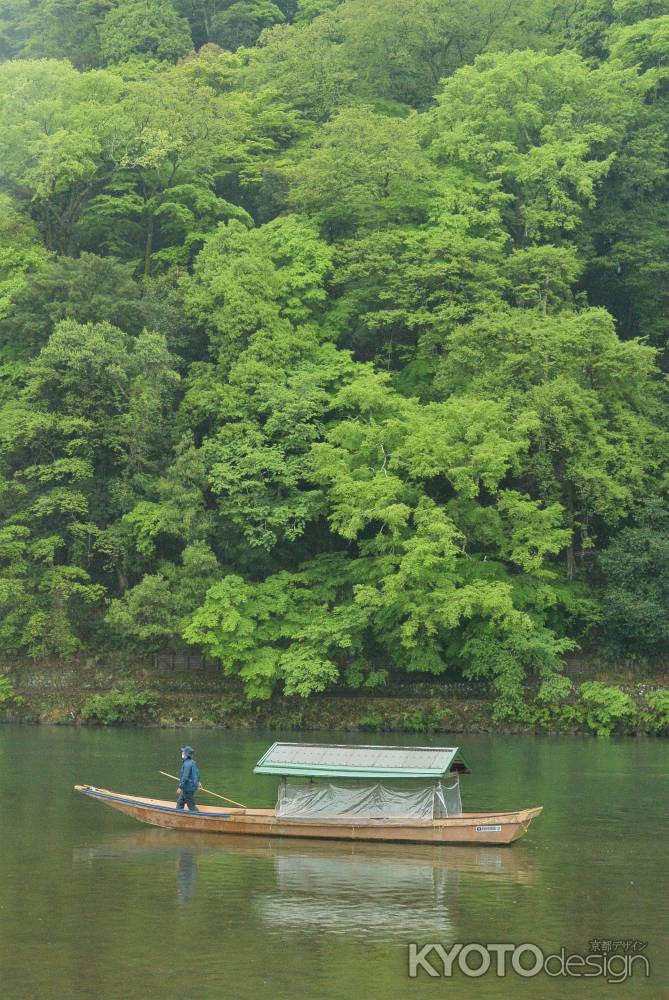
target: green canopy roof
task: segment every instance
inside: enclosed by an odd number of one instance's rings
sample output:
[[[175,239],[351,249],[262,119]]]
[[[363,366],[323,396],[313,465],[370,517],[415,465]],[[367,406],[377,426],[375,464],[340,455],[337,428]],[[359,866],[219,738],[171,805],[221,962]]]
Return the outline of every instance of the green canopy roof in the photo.
[[[254,769],[254,773],[287,776],[361,778],[410,778],[437,779],[450,771],[470,772],[457,747],[415,747],[297,743],[275,742],[262,757]]]

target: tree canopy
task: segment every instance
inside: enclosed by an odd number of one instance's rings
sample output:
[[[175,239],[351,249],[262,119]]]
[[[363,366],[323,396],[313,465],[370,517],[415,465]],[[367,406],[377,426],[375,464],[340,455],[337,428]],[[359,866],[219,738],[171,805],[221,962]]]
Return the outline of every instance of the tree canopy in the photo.
[[[566,653],[603,642],[611,655],[658,655],[667,640],[667,340],[669,336],[669,19],[663,2],[635,0],[104,0],[96,3],[11,0],[0,21],[0,654],[67,657],[81,650],[131,656],[198,648],[242,680],[250,698],[311,693],[337,685],[382,686],[391,674],[481,678],[496,685],[500,714],[520,712],[528,679],[553,691]]]

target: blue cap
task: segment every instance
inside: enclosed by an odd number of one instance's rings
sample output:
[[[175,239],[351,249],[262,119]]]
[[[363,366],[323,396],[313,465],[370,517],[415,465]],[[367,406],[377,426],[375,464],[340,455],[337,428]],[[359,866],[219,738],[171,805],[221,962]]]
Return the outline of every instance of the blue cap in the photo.
[[[191,757],[194,753],[194,752],[193,748],[189,746],[185,746],[181,748],[181,752],[186,754]]]

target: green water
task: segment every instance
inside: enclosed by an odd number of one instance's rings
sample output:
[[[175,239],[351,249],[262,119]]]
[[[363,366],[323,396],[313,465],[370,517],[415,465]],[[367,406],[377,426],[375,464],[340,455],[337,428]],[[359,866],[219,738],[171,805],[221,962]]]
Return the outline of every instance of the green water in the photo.
[[[222,997],[314,1000],[437,998],[641,996],[658,1000],[669,995],[667,798],[669,745],[661,740],[600,741],[576,738],[475,736],[460,738],[474,773],[462,781],[464,808],[481,809],[545,805],[525,839],[508,848],[358,845],[180,834],[148,828],[71,790],[75,782],[169,798],[174,787],[157,773],[179,767],[178,745],[188,739],[195,747],[206,784],[250,805],[272,804],[275,779],[253,777],[251,768],[275,735],[203,731],[111,730],[1,726],[0,731],[2,806],[2,867],[0,873],[0,995],[3,1000],[62,997],[129,1000]],[[546,951],[588,952],[590,940],[644,940],[652,974],[617,984],[591,979],[498,977],[407,978],[408,942],[536,943]],[[425,737],[375,737],[375,742],[425,743]],[[339,733],[308,734],[309,740],[355,741]]]

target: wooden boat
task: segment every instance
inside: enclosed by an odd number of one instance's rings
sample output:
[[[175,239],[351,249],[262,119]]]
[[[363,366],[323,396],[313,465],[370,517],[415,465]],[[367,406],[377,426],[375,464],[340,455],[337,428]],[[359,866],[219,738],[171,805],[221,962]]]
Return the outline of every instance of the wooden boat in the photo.
[[[457,748],[400,747],[275,743],[260,760],[254,772],[278,775],[281,780],[276,808],[224,808],[200,805],[197,812],[177,810],[173,801],[129,795],[87,785],[75,785],[77,791],[152,826],[191,832],[362,841],[385,841],[436,844],[509,844],[525,834],[532,820],[541,813],[542,807],[511,811],[463,812],[460,804],[459,775],[470,771]]]
[[[176,809],[173,801],[128,795],[86,785],[75,785],[76,790],[147,824],[164,828],[196,832],[364,841],[399,841],[436,844],[509,844],[525,834],[532,820],[543,811],[541,807],[509,812],[484,812],[466,813],[450,818],[429,820],[395,819],[350,821],[343,819],[332,819],[315,822],[277,817],[274,809],[223,809],[200,805],[196,813]]]

